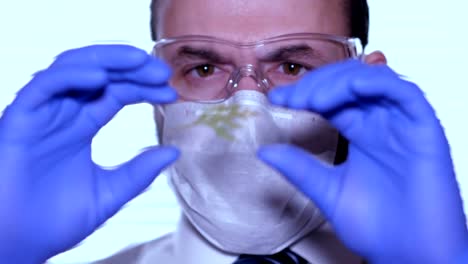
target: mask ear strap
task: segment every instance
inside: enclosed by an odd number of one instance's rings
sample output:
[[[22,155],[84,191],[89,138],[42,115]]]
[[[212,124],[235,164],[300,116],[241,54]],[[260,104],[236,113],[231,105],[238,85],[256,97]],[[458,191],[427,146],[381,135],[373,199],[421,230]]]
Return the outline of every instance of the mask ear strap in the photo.
[[[339,165],[345,162],[346,161],[348,156],[349,142],[345,137],[344,138],[340,132],[337,145],[337,151],[335,156],[334,165]]]
[[[162,135],[165,117],[165,114],[162,106],[160,105],[154,105],[153,108],[153,115],[156,126],[156,133],[157,143],[160,144],[162,143]]]

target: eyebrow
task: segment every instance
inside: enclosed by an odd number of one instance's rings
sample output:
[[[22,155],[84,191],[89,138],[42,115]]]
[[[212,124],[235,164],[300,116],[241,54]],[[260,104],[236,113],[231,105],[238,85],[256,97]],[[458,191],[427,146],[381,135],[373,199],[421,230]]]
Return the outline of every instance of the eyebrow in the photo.
[[[178,60],[182,60],[185,58],[195,58],[209,61],[215,63],[223,64],[224,63],[228,63],[228,59],[227,59],[219,54],[215,51],[209,49],[203,48],[196,48],[188,46],[183,46],[177,50],[177,54]]]
[[[292,58],[290,57],[296,57],[313,58],[324,59],[323,54],[309,46],[305,44],[300,45],[295,45],[282,47],[265,55],[261,60],[270,62],[287,60]]]

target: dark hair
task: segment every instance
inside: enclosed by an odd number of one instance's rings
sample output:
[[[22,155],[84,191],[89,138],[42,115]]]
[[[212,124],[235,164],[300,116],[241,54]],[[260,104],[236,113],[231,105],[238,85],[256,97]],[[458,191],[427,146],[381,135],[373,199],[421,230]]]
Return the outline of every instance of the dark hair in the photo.
[[[369,21],[369,10],[367,0],[346,0],[346,9],[349,13],[349,22],[351,29],[351,33],[350,37],[354,37],[359,38],[365,47],[368,43]],[[161,0],[152,0],[150,9],[151,16],[150,20],[151,34],[152,40],[157,41],[156,23],[158,6]]]
[[[348,0],[347,2],[348,4],[347,9],[349,13],[349,21],[351,29],[351,37],[359,38],[361,41],[364,47],[368,44],[369,32],[369,9],[368,5],[367,0]]]

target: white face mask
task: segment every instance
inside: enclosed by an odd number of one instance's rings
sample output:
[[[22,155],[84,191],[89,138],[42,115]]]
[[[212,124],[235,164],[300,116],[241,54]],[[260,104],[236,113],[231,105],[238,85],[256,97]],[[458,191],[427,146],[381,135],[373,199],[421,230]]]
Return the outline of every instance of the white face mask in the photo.
[[[156,110],[156,117],[161,144],[178,146],[181,150],[182,154],[179,160],[169,170],[170,183],[176,194],[187,217],[197,230],[209,241],[220,249],[231,253],[258,254],[273,254],[289,246],[319,226],[324,220],[316,206],[306,197],[276,172],[257,159],[256,152],[261,145],[280,143],[288,143],[300,146],[327,163],[331,163],[335,156],[338,138],[338,133],[328,122],[318,115],[312,113],[295,111],[271,106],[264,94],[254,91],[242,91],[236,92],[230,99],[218,104],[206,104],[186,102],[167,105]]]

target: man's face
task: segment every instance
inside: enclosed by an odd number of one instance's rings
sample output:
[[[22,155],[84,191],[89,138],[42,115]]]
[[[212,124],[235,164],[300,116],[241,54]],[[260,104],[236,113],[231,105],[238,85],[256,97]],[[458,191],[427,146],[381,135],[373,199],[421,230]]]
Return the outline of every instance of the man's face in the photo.
[[[349,35],[349,26],[347,22],[345,8],[342,0],[249,0],[162,0],[158,16],[158,38],[167,38],[185,35],[207,35],[234,41],[254,41],[285,34],[294,33],[321,33],[345,36]]]
[[[256,160],[254,150],[258,145],[280,141],[286,138],[314,154],[322,154],[331,163],[330,153],[335,151],[337,132],[315,117],[303,116],[288,118],[281,111],[275,113],[286,118],[274,118],[268,107],[262,107],[261,99],[251,96],[259,104],[247,109],[260,110],[248,127],[242,127],[234,144],[211,132],[210,127],[203,124],[192,129],[178,124],[201,124],[196,121],[192,123],[191,118],[196,116],[202,104],[173,104],[155,111],[161,143],[180,147],[184,153],[171,176],[172,184],[190,221],[208,240],[227,252],[240,253],[269,254],[284,245],[293,242],[313,229],[322,221],[314,206],[303,196],[296,195],[298,191],[269,169]],[[253,42],[281,35],[297,33],[318,33],[343,36],[349,36],[349,25],[343,0],[161,0],[161,4],[157,14],[158,18],[157,30],[159,39],[193,35],[204,35],[237,42]],[[225,61],[238,67],[254,66],[264,80],[271,80],[272,85],[291,82],[302,75],[289,71],[291,67],[281,68],[286,64],[300,64],[303,59],[313,65],[326,62],[331,56],[318,56],[309,50],[326,51],[332,46],[322,43],[309,47],[302,42],[287,40],[287,44],[303,44],[289,46],[281,42],[281,48],[292,50],[276,54],[277,45],[255,47],[254,52],[226,48],[228,59],[200,59],[199,57],[218,57],[205,54],[204,50],[225,52],[221,43],[209,43],[207,48],[197,43],[188,48],[177,49],[177,44],[159,49],[161,58],[166,58],[173,71],[172,86],[178,89],[179,94],[186,95],[180,91],[192,92],[187,98],[206,92],[218,91],[235,82],[236,92],[245,89],[258,89],[258,78],[244,78],[259,74],[246,71],[237,79],[230,76],[240,73],[230,65],[215,73],[210,64],[213,60],[222,66]],[[216,93],[198,100],[226,99],[231,94],[224,94],[218,98]],[[265,241],[261,238],[272,232],[276,234],[275,238]],[[293,56],[295,63],[289,63],[287,56]],[[242,120],[235,118],[226,122],[229,128],[231,120]],[[202,65],[193,72],[193,66]],[[330,52],[338,57],[339,52]],[[245,59],[255,62],[250,64]]]

